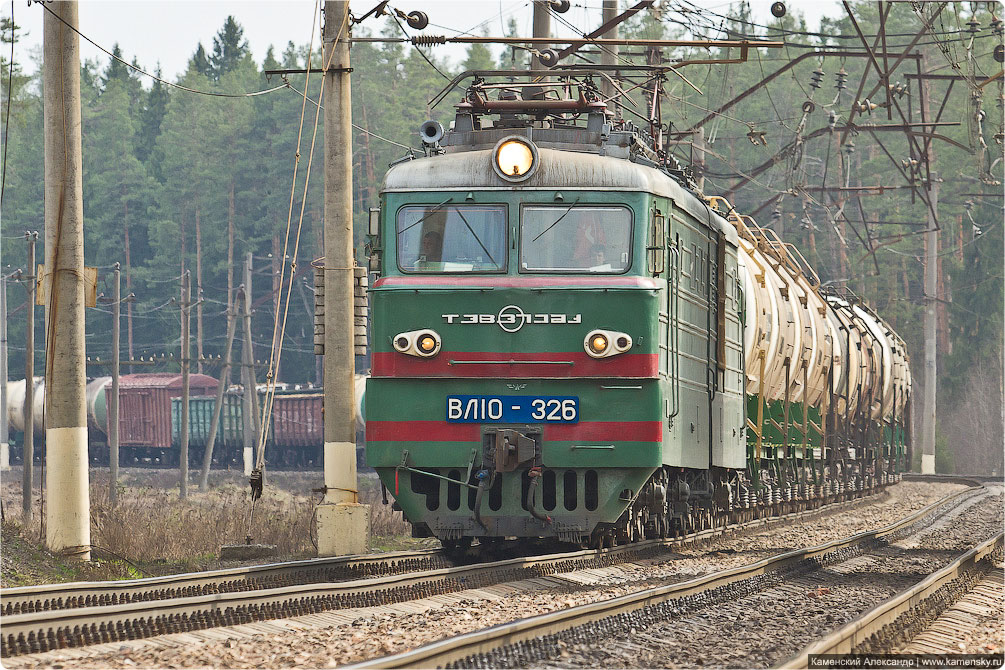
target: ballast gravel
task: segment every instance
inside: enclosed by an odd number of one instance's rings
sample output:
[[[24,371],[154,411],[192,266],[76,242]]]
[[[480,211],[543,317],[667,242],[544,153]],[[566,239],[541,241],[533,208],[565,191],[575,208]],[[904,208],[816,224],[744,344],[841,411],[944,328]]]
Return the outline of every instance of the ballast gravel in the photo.
[[[930,527],[903,540],[807,573],[782,577],[776,585],[752,594],[714,605],[645,627],[633,628],[617,640],[592,638],[587,644],[559,645],[558,653],[532,662],[534,667],[549,668],[619,667],[624,668],[684,668],[699,665],[730,668],[768,668],[790,658],[806,646],[923,579],[978,542],[1001,530],[1003,522],[1003,499],[1001,495],[985,497],[962,512],[941,517]],[[491,667],[519,667],[492,662]]]
[[[452,636],[540,614],[607,599],[749,563],[789,550],[812,546],[886,526],[964,487],[955,483],[905,482],[889,487],[884,493],[835,512],[734,537],[722,537],[705,546],[662,555],[655,559],[582,574],[568,573],[469,593],[467,598],[444,603],[429,598],[411,608],[425,611],[405,614],[399,605],[362,609],[351,623],[318,628],[305,621],[302,630],[276,634],[260,634],[214,629],[214,636],[229,638],[198,642],[190,636],[164,636],[122,646],[113,652],[90,653],[86,648],[7,658],[2,662],[6,668],[253,668],[332,667],[401,652]],[[783,630],[798,625],[782,604],[766,602],[757,614]],[[818,626],[838,626],[844,620],[830,613],[829,598],[819,596],[812,601],[821,622]],[[739,640],[758,637],[741,631],[740,621],[732,621]],[[645,661],[637,655],[632,665],[645,667]],[[750,665],[755,658],[744,658],[740,665]],[[661,663],[653,667],[670,667]]]

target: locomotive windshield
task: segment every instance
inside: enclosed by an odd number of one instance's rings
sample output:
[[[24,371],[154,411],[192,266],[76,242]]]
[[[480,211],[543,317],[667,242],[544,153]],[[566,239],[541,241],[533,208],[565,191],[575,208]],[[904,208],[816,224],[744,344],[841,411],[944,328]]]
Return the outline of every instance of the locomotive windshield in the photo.
[[[452,205],[445,202],[440,204],[403,207],[397,214],[397,256],[400,269],[404,272],[427,272],[442,273],[465,272],[494,272],[505,271],[507,262],[506,243],[507,236],[506,207],[501,205]]]
[[[571,206],[530,206],[523,208],[521,222],[520,271],[543,272],[583,272],[609,274],[626,272],[630,264],[632,221],[630,210],[623,206],[577,207],[575,203]]]

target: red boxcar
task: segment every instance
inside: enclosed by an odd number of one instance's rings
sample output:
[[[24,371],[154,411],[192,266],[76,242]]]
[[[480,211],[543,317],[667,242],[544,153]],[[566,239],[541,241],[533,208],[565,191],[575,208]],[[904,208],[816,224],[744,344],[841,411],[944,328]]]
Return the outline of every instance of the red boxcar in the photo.
[[[318,391],[277,392],[274,398],[272,412],[272,434],[275,446],[281,448],[302,448],[311,447],[320,448],[324,441],[324,426],[322,409],[323,403],[323,392]]]
[[[172,444],[171,424],[171,398],[182,396],[182,377],[180,373],[145,373],[120,376],[119,385],[119,439],[121,447],[144,447],[170,449]],[[218,381],[209,375],[191,374],[189,378],[191,396],[216,394]]]

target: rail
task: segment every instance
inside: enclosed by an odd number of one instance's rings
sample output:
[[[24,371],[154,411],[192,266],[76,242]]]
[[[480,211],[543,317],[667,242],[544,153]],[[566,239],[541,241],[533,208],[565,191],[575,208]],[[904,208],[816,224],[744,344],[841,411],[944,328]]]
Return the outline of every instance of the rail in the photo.
[[[1005,533],[1000,534],[980,544],[919,583],[847,624],[832,634],[805,648],[776,668],[807,668],[809,655],[828,654],[851,654],[859,644],[865,642],[888,626],[894,625],[898,618],[918,608],[919,604],[937,593],[940,589],[965,573],[978,567],[979,563],[1002,550]]]
[[[758,562],[667,586],[657,587],[609,600],[575,607],[506,624],[440,641],[406,652],[347,666],[354,669],[416,667],[442,667],[477,654],[483,654],[501,647],[559,633],[572,628],[686,596],[707,591],[816,558],[847,548],[883,539],[922,520],[942,507],[978,493],[985,487],[979,483],[977,488],[971,488],[951,494],[895,523],[878,530],[859,534],[810,548],[791,551]]]
[[[279,579],[305,569],[315,576],[326,568],[385,570],[388,561],[405,570],[409,560],[443,560],[438,551],[400,552],[390,556],[360,556],[297,562],[120,582],[84,583],[10,589],[0,593],[5,609],[15,596],[30,604],[23,610],[4,614],[0,651],[7,656],[238,624],[355,607],[382,605],[564,571],[601,567],[687,546],[701,545],[723,534],[744,532],[834,512],[861,502],[868,489],[842,501],[800,510],[795,502],[786,504],[796,512],[717,527],[675,539],[654,539],[602,550],[593,549],[519,558],[337,582],[313,579],[308,583],[268,583],[268,575]],[[69,600],[68,593],[93,596],[91,600]]]
[[[113,600],[120,602],[154,601],[192,594],[199,590],[210,590],[216,593],[256,590],[256,585],[280,582],[294,576],[302,581],[313,574],[324,577],[323,581],[334,581],[340,573],[346,578],[393,574],[397,572],[449,564],[441,549],[427,549],[285,562],[128,580],[62,583],[0,589],[0,612],[4,617],[24,613],[112,604]]]

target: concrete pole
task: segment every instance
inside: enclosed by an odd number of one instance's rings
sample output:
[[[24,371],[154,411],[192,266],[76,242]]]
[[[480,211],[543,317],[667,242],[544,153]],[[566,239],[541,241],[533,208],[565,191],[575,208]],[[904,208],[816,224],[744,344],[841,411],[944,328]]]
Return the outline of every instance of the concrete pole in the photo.
[[[8,354],[7,327],[6,328],[7,312],[6,292],[7,284],[7,276],[4,272],[0,281],[0,470],[10,470],[9,455],[9,431],[7,390],[8,376],[7,358]]]
[[[223,398],[229,384],[233,343],[236,329],[236,312],[237,306],[228,300],[231,304],[227,310],[228,326],[223,369],[221,373],[213,414],[211,420],[200,476],[199,487],[200,491],[208,490],[209,471],[211,467],[213,450],[223,408]],[[237,301],[243,301],[243,288],[238,288]]]
[[[119,462],[119,411],[118,402],[120,367],[120,330],[121,274],[120,263],[114,263],[114,288],[112,308],[112,377],[110,394],[106,396],[107,400],[108,416],[109,460],[110,467],[109,500],[112,505],[117,504],[117,482]]]
[[[252,261],[250,253],[245,262],[243,292],[244,300],[237,303],[242,311],[243,332],[242,363],[242,383],[244,387],[243,406],[243,453],[244,475],[249,477],[254,466],[254,450],[256,446],[253,415],[257,412],[257,400],[253,375],[253,353],[250,335],[250,299],[251,291],[249,281],[251,277],[250,262]]]
[[[938,222],[937,218],[939,185],[937,174],[933,171],[930,175],[929,198],[931,206],[928,212],[928,228],[925,235],[926,258],[924,284],[925,306],[923,326],[925,349],[925,374],[922,421],[921,460],[922,474],[935,474],[936,397],[937,393],[937,332],[938,278],[937,274],[938,262]]]
[[[180,353],[182,384],[180,428],[179,475],[180,487],[180,498],[187,498],[188,489],[189,415],[190,365],[190,342],[191,336],[190,315],[191,290],[190,286],[191,274],[187,269],[182,276],[181,307],[181,349]]]
[[[705,179],[704,177],[705,167],[705,129],[703,125],[694,136],[693,144],[694,152],[694,167],[697,174],[696,184],[699,192],[703,192]]]
[[[325,72],[325,151],[324,244],[325,258],[324,471],[325,497],[317,512],[318,554],[324,556],[364,553],[368,548],[369,508],[358,504],[354,418],[354,273],[351,106],[349,35],[349,2],[326,0],[323,35]]]
[[[928,196],[930,205],[927,214],[927,230],[925,234],[925,244],[926,258],[924,280],[924,310],[923,327],[925,354],[925,372],[922,403],[921,428],[921,474],[935,474],[935,449],[937,381],[938,369],[937,363],[938,295],[938,204],[939,180],[936,172],[930,168],[935,165],[936,155],[935,144],[931,143],[925,158],[929,172]],[[925,122],[930,118],[929,105],[929,88],[925,79],[920,79],[919,84],[921,121]],[[922,58],[921,69],[926,70],[925,62]]]
[[[22,448],[23,471],[22,476],[22,519],[26,526],[33,516],[31,506],[33,483],[34,433],[34,351],[35,311],[37,276],[35,247],[38,236],[37,232],[25,232],[28,248],[28,291],[26,328],[25,387],[23,411],[24,423],[24,442]]]
[[[602,7],[602,24],[614,19],[618,14],[618,0],[603,0]],[[620,46],[607,46],[601,53],[601,65],[615,65],[619,63],[618,55],[620,50]],[[602,93],[605,98],[615,95],[616,91],[606,79],[601,84]],[[619,39],[619,26],[615,25],[601,37],[605,39]],[[611,109],[619,111],[621,107],[613,102]],[[610,71],[609,76],[614,77],[614,73]]]
[[[551,17],[548,0],[535,0],[533,4],[533,37],[538,38],[547,38],[551,37]],[[541,65],[539,59],[536,55],[532,56],[531,69],[536,70],[547,70],[547,68]],[[539,51],[548,48],[551,45],[543,44],[538,44],[533,47]]]
[[[258,467],[264,467],[264,456],[261,452],[263,448],[261,441],[262,425],[256,387],[257,383],[255,369],[254,349],[252,335],[252,274],[253,254],[248,251],[246,258],[244,279],[246,290],[244,296],[244,334],[245,344],[244,351],[247,375],[247,387],[250,391],[250,395],[246,394],[250,409],[250,425],[252,429],[253,449],[258,450],[253,456],[254,463],[258,464]],[[250,468],[247,474],[251,474]]]
[[[45,181],[45,265],[49,288],[46,303],[46,488],[50,493],[46,507],[46,544],[50,550],[84,560],[90,560],[90,534],[86,413],[85,326],[81,128],[79,38],[74,29],[78,24],[78,6],[76,2],[52,2],[45,14],[43,32],[43,66]]]

